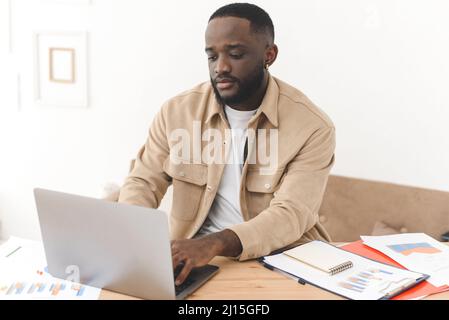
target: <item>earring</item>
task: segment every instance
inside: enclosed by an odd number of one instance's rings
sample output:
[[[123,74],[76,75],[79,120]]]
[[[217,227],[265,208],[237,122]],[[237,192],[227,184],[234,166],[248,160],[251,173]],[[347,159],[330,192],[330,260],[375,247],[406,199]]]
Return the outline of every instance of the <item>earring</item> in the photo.
[[[268,70],[269,68],[269,63],[266,63],[265,65],[265,69]]]

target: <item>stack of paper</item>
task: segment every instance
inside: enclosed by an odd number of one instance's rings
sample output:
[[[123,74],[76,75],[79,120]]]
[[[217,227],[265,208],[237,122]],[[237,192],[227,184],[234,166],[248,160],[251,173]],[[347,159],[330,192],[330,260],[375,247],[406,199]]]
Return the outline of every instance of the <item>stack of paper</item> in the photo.
[[[362,239],[342,246],[341,248],[345,250],[368,258],[373,260],[395,266],[400,268],[405,269],[402,265],[399,264],[395,261],[382,253],[381,252],[366,245],[364,245]],[[449,286],[443,286],[437,287],[433,285],[427,281],[424,281],[416,286],[394,297],[393,300],[416,300],[421,299],[429,295],[447,291],[449,290]]]
[[[45,253],[42,243],[40,242],[11,237],[6,243],[0,246],[0,299],[12,299],[17,300],[40,299],[71,300],[93,300],[98,299],[101,289],[96,288],[79,284],[69,281],[52,277],[47,271]]]
[[[339,256],[345,261],[350,261],[352,266],[349,268],[342,268],[339,273],[331,274],[321,270],[288,255],[284,253],[277,254],[263,257],[263,261],[266,267],[272,269],[279,270],[292,276],[298,278],[299,282],[312,284],[318,287],[351,299],[366,300],[389,299],[406,290],[417,285],[426,279],[428,275],[403,269],[377,262],[327,244],[323,243],[323,246],[327,246],[329,249],[322,252],[330,251]],[[315,243],[311,242],[303,246]]]
[[[445,285],[449,285],[449,247],[437,241],[424,233],[408,233],[404,234],[399,234],[384,236],[360,236],[364,244],[381,252],[408,269],[421,272],[430,275],[428,282],[437,287]]]

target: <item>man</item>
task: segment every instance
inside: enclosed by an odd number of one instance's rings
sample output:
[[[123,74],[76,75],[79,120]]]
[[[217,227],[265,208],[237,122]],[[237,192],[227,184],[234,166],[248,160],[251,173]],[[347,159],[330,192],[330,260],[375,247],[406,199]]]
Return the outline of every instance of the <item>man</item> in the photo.
[[[318,212],[326,185],[329,172],[334,162],[335,130],[331,120],[298,90],[270,75],[268,69],[276,60],[278,49],[274,42],[274,27],[268,14],[256,5],[238,3],[222,7],[211,16],[205,34],[205,39],[211,80],[177,96],[166,102],[153,121],[147,141],[138,154],[135,165],[120,192],[119,201],[148,207],[157,208],[169,185],[173,184],[173,199],[170,219],[173,265],[184,264],[175,284],[182,283],[193,267],[205,265],[216,256],[226,256],[244,260],[260,257],[269,253],[316,239],[331,240],[318,221]],[[223,161],[205,161],[210,145],[205,145],[214,134],[214,159],[224,150]],[[269,149],[275,153],[265,162],[258,149],[265,147],[269,136]],[[189,140],[181,145],[178,138],[186,136]],[[195,149],[204,149],[202,155]]]

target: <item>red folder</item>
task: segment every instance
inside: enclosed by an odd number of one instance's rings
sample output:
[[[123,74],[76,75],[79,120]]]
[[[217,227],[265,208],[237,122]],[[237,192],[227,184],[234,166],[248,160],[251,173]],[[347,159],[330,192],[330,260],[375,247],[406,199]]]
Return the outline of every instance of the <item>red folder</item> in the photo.
[[[381,252],[363,244],[363,240],[359,240],[340,247],[345,250],[379,262],[385,263],[391,265],[398,267],[402,269],[407,269],[401,265]],[[416,298],[449,290],[449,286],[447,285],[437,287],[433,285],[427,281],[424,281],[391,299],[394,300],[406,300]]]

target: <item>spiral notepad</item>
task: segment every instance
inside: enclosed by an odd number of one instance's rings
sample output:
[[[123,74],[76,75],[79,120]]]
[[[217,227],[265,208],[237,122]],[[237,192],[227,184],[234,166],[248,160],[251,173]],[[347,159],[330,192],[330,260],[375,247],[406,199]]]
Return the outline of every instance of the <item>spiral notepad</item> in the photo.
[[[284,254],[299,261],[332,275],[336,274],[352,267],[353,263],[349,260],[346,252],[323,241],[313,241],[285,251]]]

